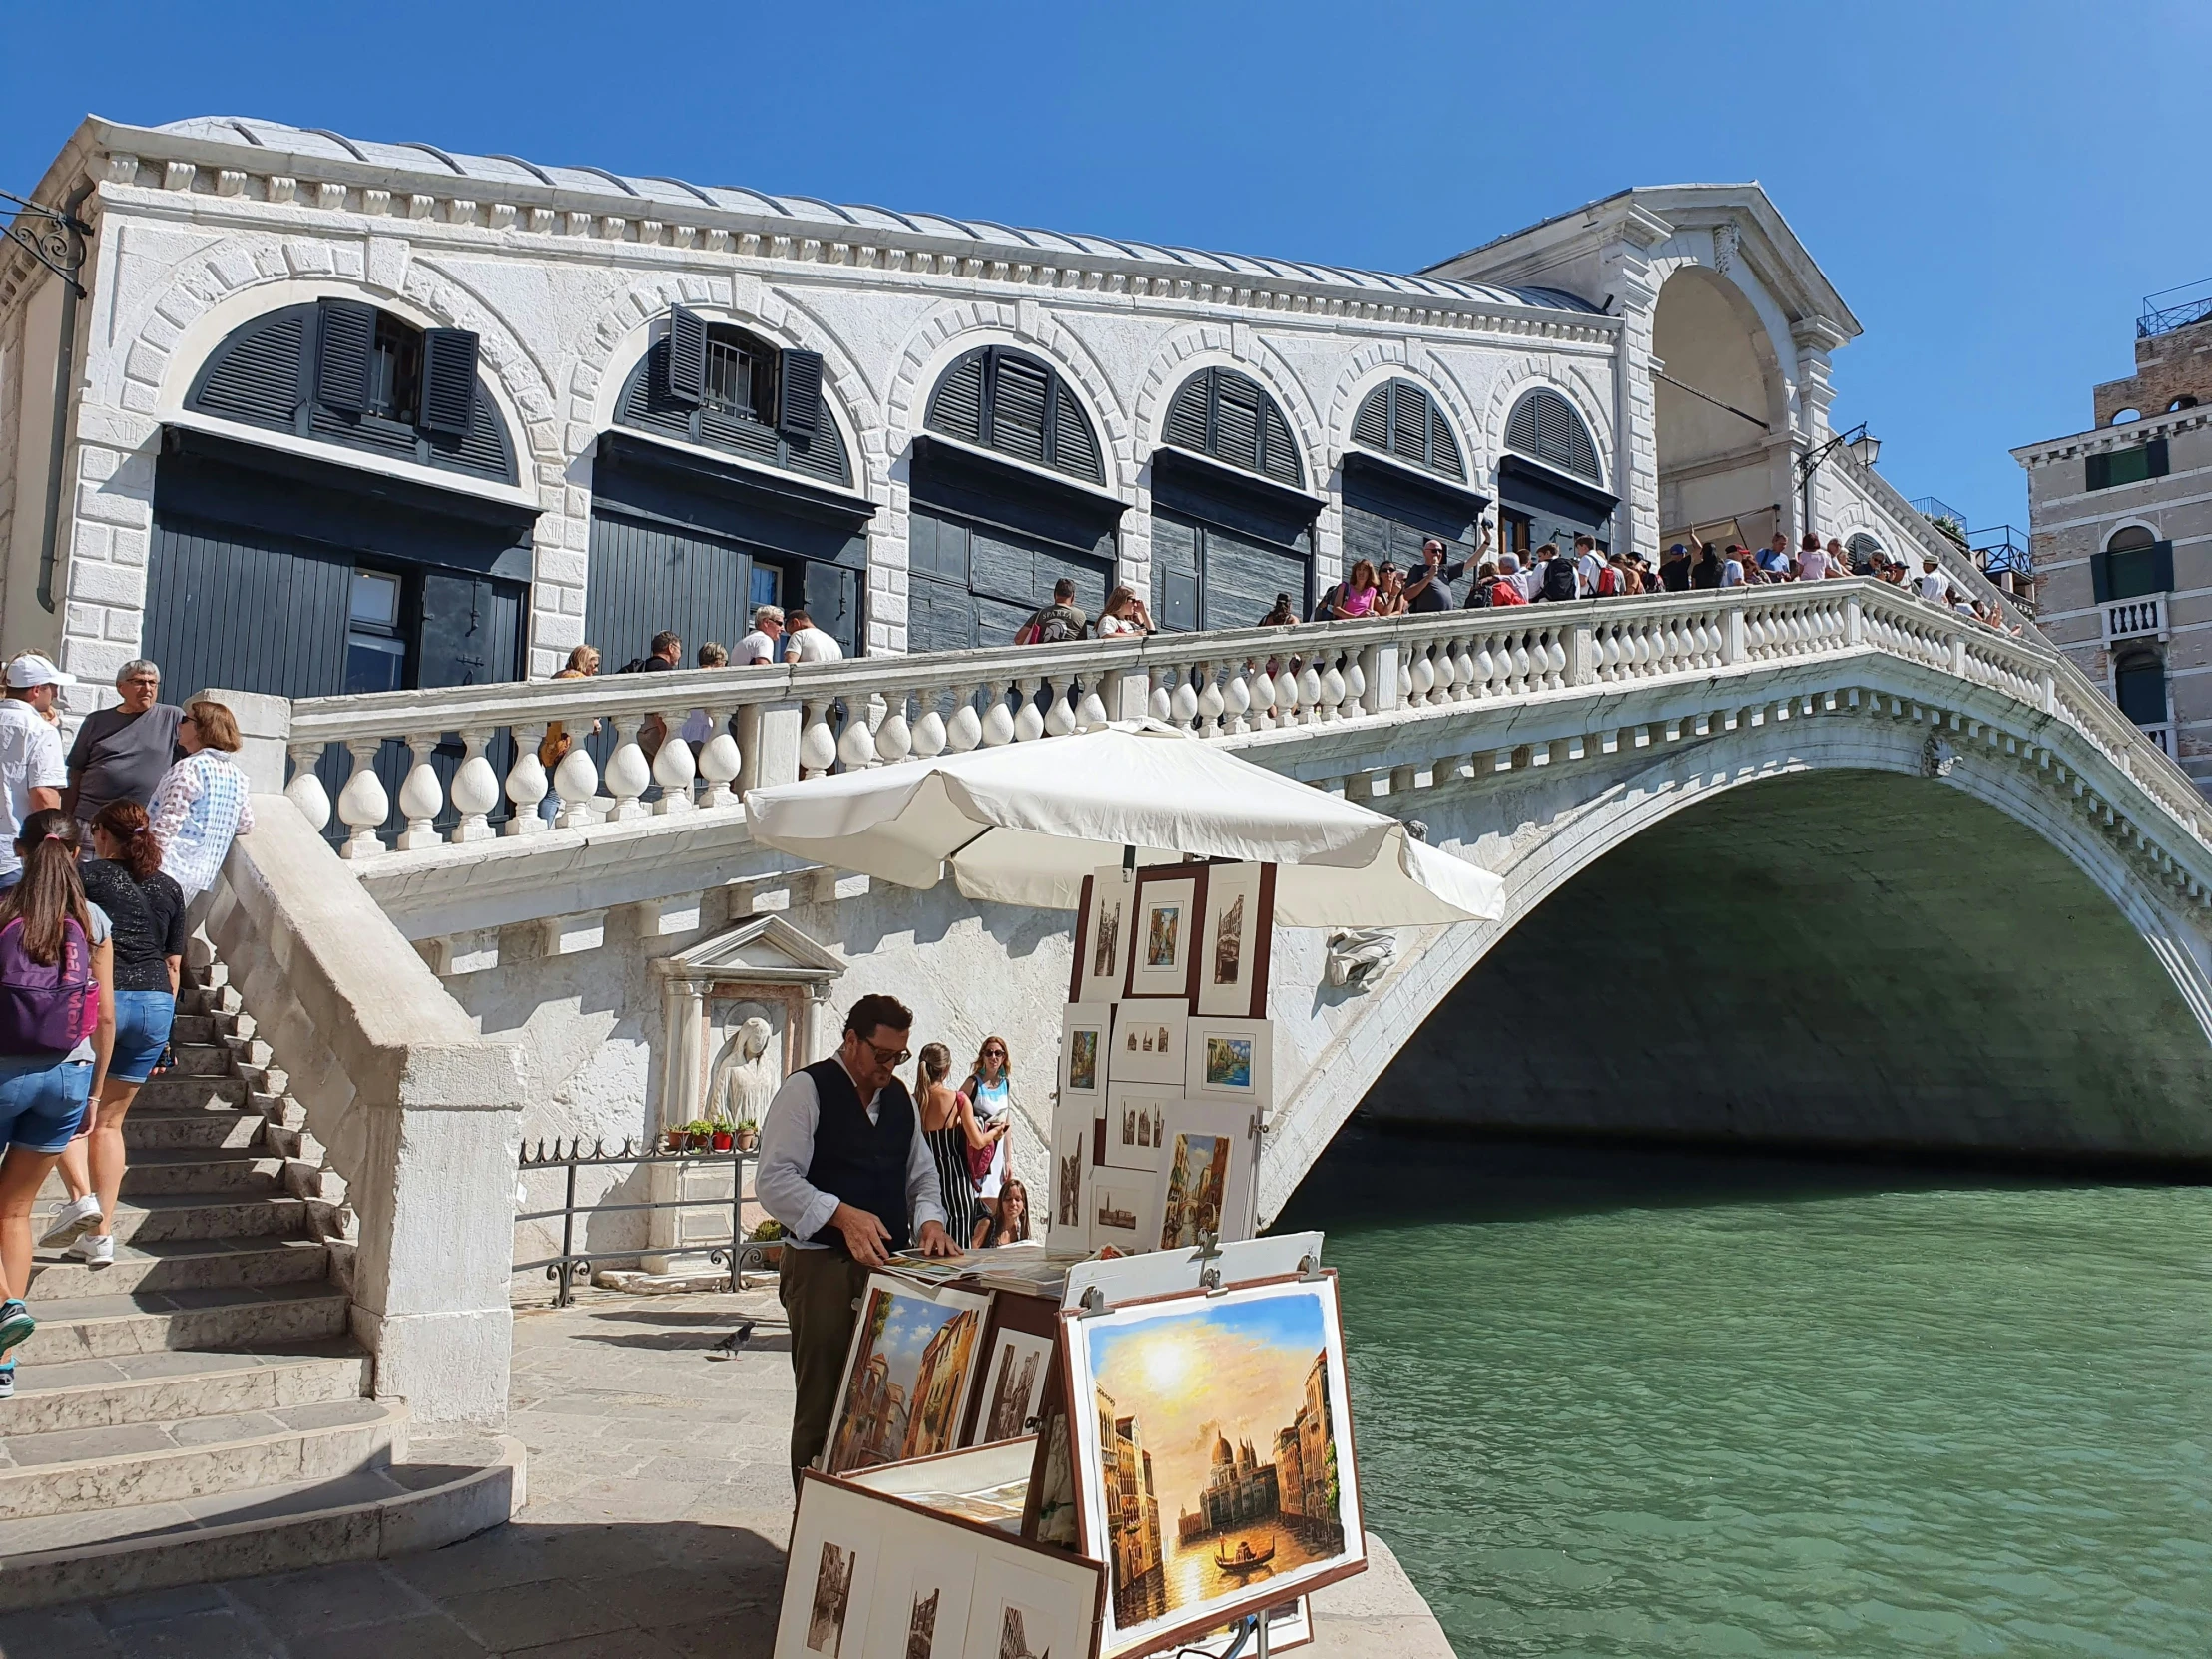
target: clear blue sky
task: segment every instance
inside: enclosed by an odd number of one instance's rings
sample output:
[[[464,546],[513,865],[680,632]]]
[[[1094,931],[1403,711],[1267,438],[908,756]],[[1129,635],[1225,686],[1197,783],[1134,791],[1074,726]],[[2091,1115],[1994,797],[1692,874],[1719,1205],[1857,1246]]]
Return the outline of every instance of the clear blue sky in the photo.
[[[1836,356],[1837,425],[1866,419],[1887,442],[1882,468],[1908,496],[1940,495],[1979,525],[2024,521],[2024,484],[2007,448],[2088,425],[2090,384],[2130,372],[2132,322],[2144,293],[2212,275],[2200,131],[2212,55],[2212,7],[2175,0],[2140,3],[1580,4],[1167,4],[648,6],[415,4],[31,7],[6,8],[14,74],[0,121],[0,187],[28,191],[84,112],[150,124],[195,114],[249,114],[348,133],[1037,225],[1395,270],[1415,268],[1628,185],[1759,179],[1862,320],[1867,333]]]

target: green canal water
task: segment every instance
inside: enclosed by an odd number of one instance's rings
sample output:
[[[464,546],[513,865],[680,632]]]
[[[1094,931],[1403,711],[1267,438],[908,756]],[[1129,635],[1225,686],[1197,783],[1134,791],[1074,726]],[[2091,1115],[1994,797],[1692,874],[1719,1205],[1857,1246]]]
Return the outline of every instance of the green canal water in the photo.
[[[2068,1183],[1951,1172],[1397,1137],[1349,1129],[1279,1225],[1328,1228],[1328,1259],[1342,1274],[1367,1523],[1391,1542],[1462,1656],[2102,1655],[2163,1659],[2212,1654],[2212,1188]]]

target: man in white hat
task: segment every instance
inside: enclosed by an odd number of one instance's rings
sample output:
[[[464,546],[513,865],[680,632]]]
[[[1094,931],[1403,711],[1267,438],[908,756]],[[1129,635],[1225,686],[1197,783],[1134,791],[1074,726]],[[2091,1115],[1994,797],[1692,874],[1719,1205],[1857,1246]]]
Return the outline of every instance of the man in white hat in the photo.
[[[0,890],[11,888],[21,879],[22,865],[12,846],[24,822],[34,811],[59,807],[68,776],[63,747],[50,715],[61,687],[76,684],[75,679],[38,653],[23,653],[7,664],[5,698],[0,701]]]

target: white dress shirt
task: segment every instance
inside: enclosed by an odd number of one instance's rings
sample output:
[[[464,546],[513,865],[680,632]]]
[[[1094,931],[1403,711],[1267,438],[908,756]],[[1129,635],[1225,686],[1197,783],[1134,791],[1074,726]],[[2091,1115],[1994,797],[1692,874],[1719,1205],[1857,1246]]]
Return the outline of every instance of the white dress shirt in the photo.
[[[813,1078],[802,1069],[788,1077],[773,1099],[760,1135],[755,1191],[764,1209],[788,1230],[784,1245],[804,1249],[830,1248],[810,1242],[829,1222],[842,1200],[814,1186],[809,1178],[820,1115],[820,1097]],[[922,1227],[932,1220],[941,1225],[947,1220],[935,1163],[923,1134],[917,1105],[907,1160],[906,1196],[910,1218],[909,1242],[917,1242]],[[880,1091],[865,1104],[870,1123],[879,1122]],[[882,1218],[888,1228],[893,1218]]]

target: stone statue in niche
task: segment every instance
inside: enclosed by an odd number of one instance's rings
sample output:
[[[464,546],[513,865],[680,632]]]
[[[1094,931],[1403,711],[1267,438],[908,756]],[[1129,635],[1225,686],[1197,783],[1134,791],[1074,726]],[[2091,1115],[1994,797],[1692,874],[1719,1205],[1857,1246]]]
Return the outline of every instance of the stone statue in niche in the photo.
[[[705,1114],[710,1120],[759,1124],[767,1117],[769,1105],[784,1078],[780,1055],[770,1053],[777,1046],[775,1030],[767,1019],[756,1014],[743,1020],[726,1040],[711,1069]]]

